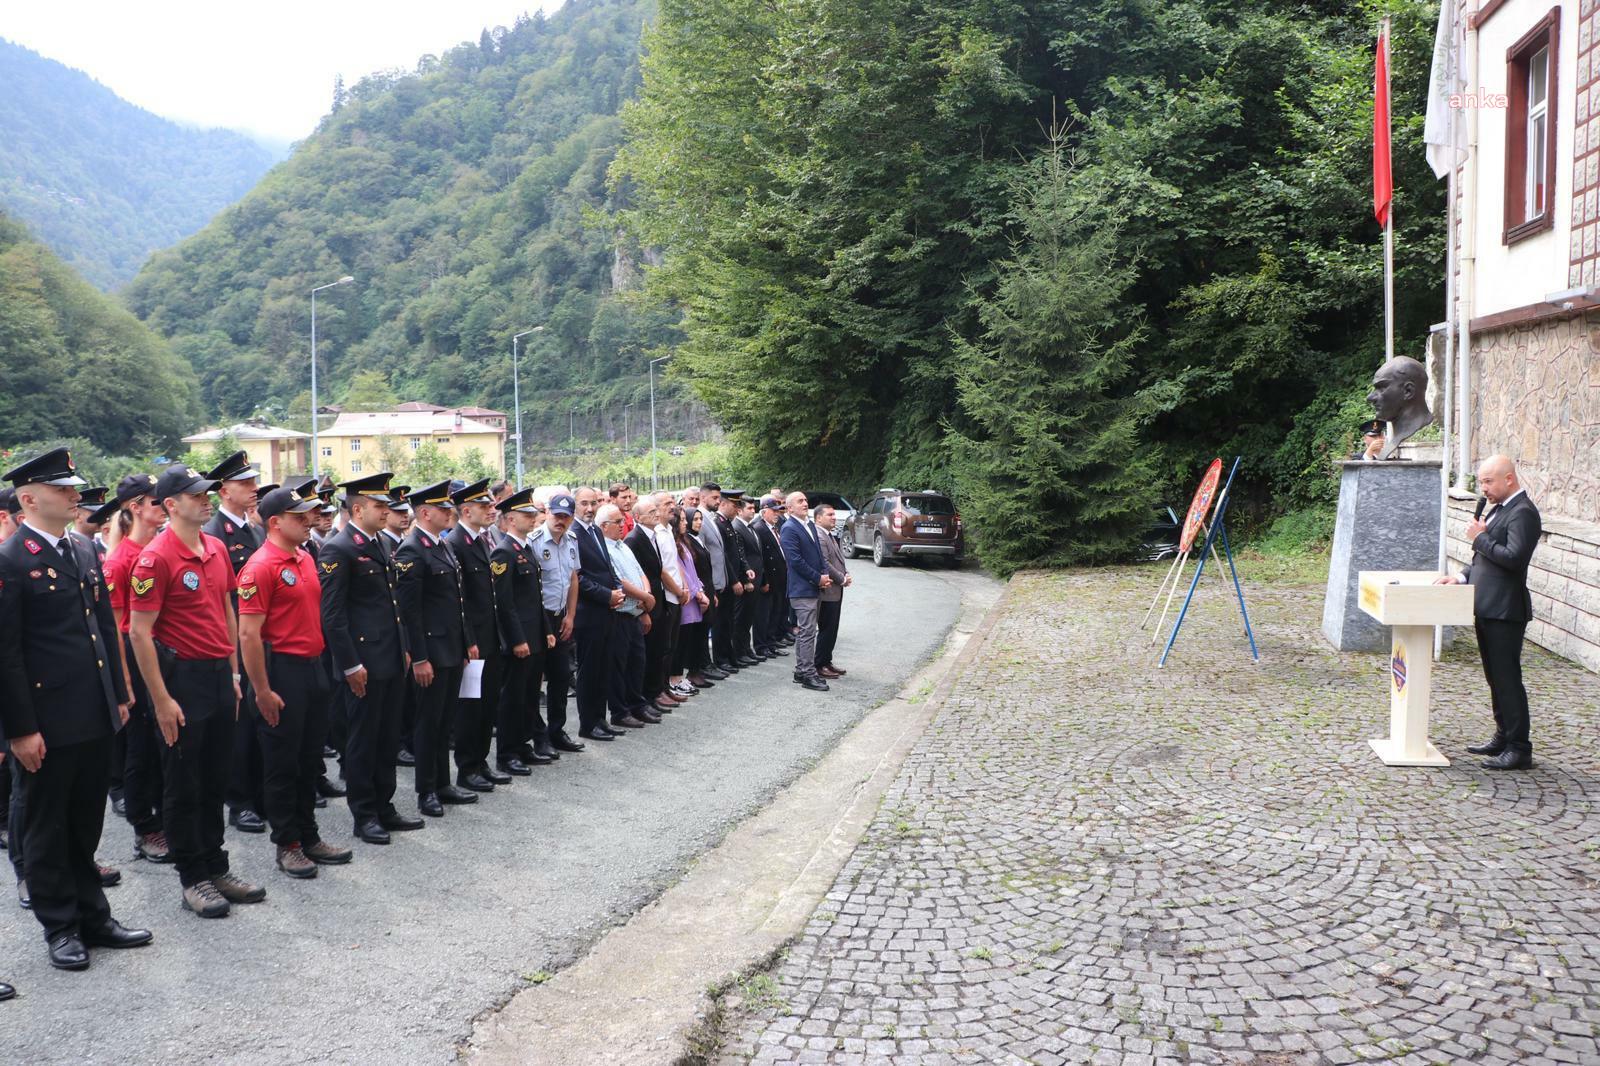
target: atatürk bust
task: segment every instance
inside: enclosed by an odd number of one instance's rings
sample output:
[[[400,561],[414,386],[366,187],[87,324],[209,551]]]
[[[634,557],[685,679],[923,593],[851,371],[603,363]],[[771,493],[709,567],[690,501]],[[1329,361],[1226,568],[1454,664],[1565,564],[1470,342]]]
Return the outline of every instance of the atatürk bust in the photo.
[[[1379,459],[1392,459],[1399,445],[1432,421],[1432,414],[1426,404],[1427,372],[1422,363],[1409,357],[1397,356],[1385,363],[1374,375],[1372,389],[1367,398],[1374,408],[1376,418],[1391,425],[1391,429]]]

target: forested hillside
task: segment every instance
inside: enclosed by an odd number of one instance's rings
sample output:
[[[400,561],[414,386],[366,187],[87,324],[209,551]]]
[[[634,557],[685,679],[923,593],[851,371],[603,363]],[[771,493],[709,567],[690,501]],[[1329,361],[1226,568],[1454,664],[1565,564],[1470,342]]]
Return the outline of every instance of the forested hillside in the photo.
[[[15,222],[0,214],[0,444],[83,437],[102,450],[118,454],[151,454],[190,431],[198,412],[192,374],[173,354],[168,345],[113,300],[84,281]]]
[[[273,164],[272,152],[248,137],[228,130],[199,130],[181,126],[128,103],[86,75],[8,41],[0,40],[0,205],[73,268],[102,289],[112,289],[131,279],[150,254],[199,230],[217,211],[241,197]]]
[[[155,257],[125,293],[129,306],[196,366],[207,410],[225,418],[261,412],[277,418],[307,408],[310,289],[349,274],[355,283],[319,295],[317,324],[324,402],[338,402],[357,372],[370,385],[375,371],[399,397],[511,409],[511,334],[543,323],[546,330],[526,339],[522,372],[525,430],[530,441],[565,439],[573,405],[610,403],[617,411],[642,388],[647,348],[666,340],[670,312],[634,313],[611,290],[616,263],[606,209],[605,173],[621,136],[618,107],[636,89],[639,36],[646,5],[628,0],[582,0],[549,17],[535,16],[418,63],[414,71],[370,77],[348,89],[314,135],[246,197],[191,239]]]
[[[666,254],[650,285],[660,302],[686,311],[678,361],[743,454],[779,484],[939,484],[986,508],[971,528],[997,565],[1113,557],[1148,518],[1151,501],[1186,499],[1204,461],[1238,451],[1246,457],[1243,496],[1277,511],[1319,506],[1334,491],[1327,460],[1351,441],[1367,379],[1382,359],[1381,236],[1371,212],[1372,53],[1379,15],[1395,14],[1393,74],[1399,342],[1413,355],[1442,308],[1444,188],[1427,169],[1419,142],[1438,3],[1425,0],[1351,0],[1319,4],[1261,0],[832,0],[776,5],[757,0],[666,0],[645,39],[644,82],[613,177],[637,204],[626,220],[637,240]]]

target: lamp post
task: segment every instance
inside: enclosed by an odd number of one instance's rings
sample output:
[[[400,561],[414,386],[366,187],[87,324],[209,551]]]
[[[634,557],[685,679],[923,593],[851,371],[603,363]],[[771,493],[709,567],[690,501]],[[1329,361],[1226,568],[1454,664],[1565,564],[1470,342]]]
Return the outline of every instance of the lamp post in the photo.
[[[657,365],[671,359],[673,355],[669,354],[650,361],[649,367],[650,377],[651,446],[651,467],[652,491],[656,491],[658,487],[657,468],[656,412],[655,395],[655,369]]]
[[[629,436],[629,423],[631,411],[631,407],[636,405],[636,401],[624,405],[624,454],[627,455],[630,449]]]
[[[318,428],[317,349],[316,330],[316,301],[317,293],[325,289],[341,286],[355,281],[352,276],[346,275],[334,282],[313,288],[311,294],[311,412],[312,437],[311,446],[312,454],[308,473],[315,477],[319,472],[320,454]]]
[[[513,338],[513,357],[515,440],[516,453],[515,471],[518,490],[523,486],[523,445],[521,424],[519,370],[518,353],[519,338],[544,331],[544,326],[540,325],[516,334]]]

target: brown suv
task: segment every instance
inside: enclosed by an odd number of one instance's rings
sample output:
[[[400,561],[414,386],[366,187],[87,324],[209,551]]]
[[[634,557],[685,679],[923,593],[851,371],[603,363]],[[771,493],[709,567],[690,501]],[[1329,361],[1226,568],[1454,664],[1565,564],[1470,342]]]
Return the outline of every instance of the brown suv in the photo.
[[[847,557],[853,557],[863,550],[870,551],[875,566],[887,566],[892,559],[921,556],[939,557],[952,565],[960,565],[964,555],[964,541],[961,517],[949,497],[932,491],[909,491],[882,489],[847,522],[843,522],[840,534],[841,544]]]

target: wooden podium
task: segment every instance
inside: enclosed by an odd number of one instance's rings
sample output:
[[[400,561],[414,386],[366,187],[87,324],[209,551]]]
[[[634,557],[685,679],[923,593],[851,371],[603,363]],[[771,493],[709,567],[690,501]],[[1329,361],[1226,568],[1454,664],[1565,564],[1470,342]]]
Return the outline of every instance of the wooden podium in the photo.
[[[1430,691],[1434,627],[1468,625],[1474,621],[1474,588],[1470,585],[1434,585],[1440,574],[1434,571],[1362,571],[1359,576],[1359,609],[1392,629],[1390,665],[1390,736],[1369,741],[1385,765],[1445,767],[1450,763],[1428,740]]]

